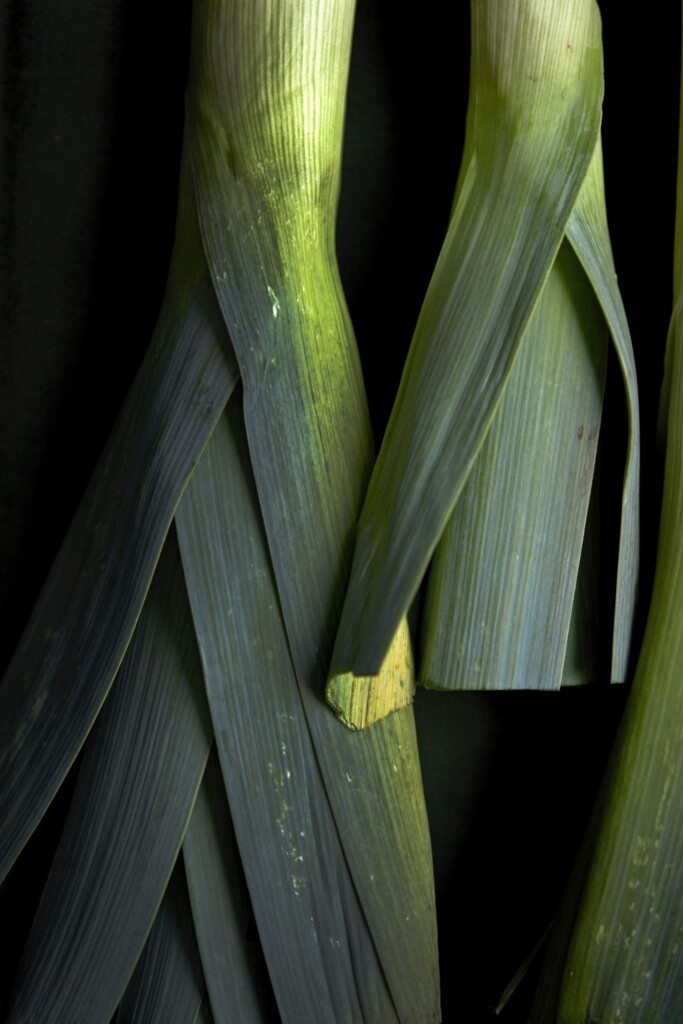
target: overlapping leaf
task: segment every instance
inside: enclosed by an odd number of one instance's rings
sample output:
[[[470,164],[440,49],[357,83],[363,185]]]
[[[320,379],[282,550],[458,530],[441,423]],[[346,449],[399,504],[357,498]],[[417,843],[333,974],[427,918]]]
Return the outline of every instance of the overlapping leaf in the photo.
[[[629,328],[617,281],[607,223],[603,173],[602,148],[599,139],[588,173],[567,226],[567,236],[590,281],[607,322],[623,376],[628,417],[628,447],[624,478],[615,605],[611,676],[613,681],[623,682],[627,677],[631,656],[631,639],[638,580],[640,515],[640,434],[639,405],[635,362]]]
[[[554,689],[560,686],[595,460],[601,413],[607,345],[604,321],[589,282],[568,243],[563,243],[529,324],[498,410],[435,554],[430,571],[420,681],[427,686],[449,689]]]
[[[152,343],[0,688],[0,879],[6,874],[69,769],[107,693],[130,639],[179,496],[238,375],[211,287],[197,231],[191,186],[186,167],[181,179],[177,233],[168,287]]]
[[[216,428],[177,512],[181,549],[197,633],[200,640],[213,723],[235,830],[262,944],[282,1020],[293,1023],[354,1020],[391,1021],[396,1017],[346,862],[315,755],[279,609],[278,598],[249,464],[239,403],[234,399]],[[384,848],[376,849],[379,876]],[[334,724],[342,739],[349,734]]]
[[[604,326],[608,324],[623,373],[629,416],[629,442],[622,500],[611,679],[622,682],[626,677],[636,593],[639,537],[638,497],[640,448],[637,385],[631,340],[614,270],[605,213],[601,146],[599,141],[567,227],[567,241],[559,252],[527,330],[496,416],[435,554],[430,574],[425,622],[425,647],[420,674],[426,685],[447,688],[550,688],[595,677],[598,662],[594,622],[586,622],[587,611],[595,615],[597,578],[589,557],[583,560],[583,586],[576,591],[601,413],[600,381],[604,373]],[[565,658],[571,613],[574,617],[568,665]],[[587,543],[593,546],[596,524],[592,524]],[[584,267],[569,252],[570,244]]]
[[[89,739],[68,817],[23,957],[9,1020],[83,1024],[110,1019],[123,993],[153,922],[177,855],[206,762],[211,739],[211,727],[202,684],[201,670],[175,537],[169,536],[133,639],[111,695]]]
[[[215,4],[199,3],[188,111],[200,226],[219,301],[234,344],[244,384],[244,413],[253,469],[285,627],[315,751],[352,877],[400,1019],[428,1021],[438,1017],[438,974],[431,856],[412,715],[400,711],[361,735],[343,734],[321,701],[336,624],[347,575],[355,523],[372,456],[368,416],[356,352],[334,262],[333,237],[345,81],[352,5],[324,3],[313,9],[301,0],[282,9],[267,0],[246,7],[233,3]],[[388,706],[406,703],[406,683],[399,674],[385,681],[397,696]],[[392,852],[378,872],[378,849]],[[250,51],[261,55],[258,64],[245,58]]]
[[[215,749],[210,756],[183,842],[183,852],[195,930],[214,1018],[217,1024],[273,1024],[278,1018],[268,974],[259,942],[218,760]]]
[[[563,907],[533,1014],[534,1021],[545,1021],[551,1012],[568,1024],[587,1020],[645,1022],[676,1020],[683,1002],[681,935],[683,928],[683,757],[683,698],[680,684],[683,667],[683,631],[680,624],[683,605],[683,336],[679,314],[683,244],[683,132],[679,140],[679,183],[674,280],[677,291],[668,342],[664,394],[667,428],[664,487],[655,578],[644,639],[627,705],[586,841]]]
[[[333,658],[333,671],[377,672],[400,619],[412,599],[486,434],[510,373],[521,340],[560,245],[596,146],[601,113],[602,75],[599,16],[593,0],[576,0],[559,6],[546,0],[529,3],[478,3],[473,6],[473,46],[467,158],[450,227],[423,306],[392,415],[373,475],[359,524],[352,573]]]
[[[116,1024],[194,1024],[199,1013],[205,986],[182,862],[179,857],[172,873],[163,899],[141,957],[118,1009]]]

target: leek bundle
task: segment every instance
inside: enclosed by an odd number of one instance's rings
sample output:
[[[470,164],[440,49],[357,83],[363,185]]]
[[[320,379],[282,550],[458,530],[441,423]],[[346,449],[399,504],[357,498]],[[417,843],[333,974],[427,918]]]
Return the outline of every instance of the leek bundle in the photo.
[[[680,131],[674,278],[674,310],[667,344],[661,415],[666,427],[666,457],[656,569],[646,629],[628,702],[582,854],[556,930],[533,1019],[541,1024],[555,1017],[564,1024],[596,1020],[606,1024],[664,1022],[679,1020],[683,1003],[683,965],[681,939],[683,924],[683,841],[680,834],[683,811],[683,713],[680,682],[683,669],[683,631],[680,624],[683,605],[683,336],[680,314],[683,291],[683,135]]]
[[[422,682],[441,688],[559,687],[561,680],[588,503],[599,423],[604,362],[604,320],[612,333],[625,380],[631,427],[624,487],[614,633],[612,678],[626,678],[637,573],[639,448],[637,398],[632,349],[614,273],[604,210],[599,129],[603,89],[599,14],[592,0],[553,3],[536,0],[503,5],[483,2],[473,4],[471,85],[465,150],[451,223],[421,311],[399,391],[359,521],[352,574],[334,653],[332,671],[376,672],[400,618],[412,601],[442,533],[454,514],[431,571]]]
[[[186,129],[176,241],[164,304],[152,345],[0,690],[2,871],[6,873],[62,780],[104,702],[79,773],[76,794],[19,971],[9,1020],[108,1021],[123,997],[122,1015],[162,1013],[143,1000],[144,979],[169,972],[180,948],[200,957],[214,1020],[271,1020],[274,1011],[262,983],[261,950],[281,1021],[433,1022],[439,1018],[438,966],[431,853],[412,713],[412,661],[404,622],[383,673],[387,696],[377,701],[366,680],[347,676],[338,682],[363,724],[398,711],[361,736],[341,728],[321,698],[350,562],[353,531],[374,454],[356,347],[336,268],[334,232],[353,3],[198,0],[194,8]],[[187,939],[187,901],[171,878],[181,844],[197,947]],[[174,1005],[197,1013],[199,991],[193,966]],[[243,949],[244,904],[251,907],[260,941],[256,958]],[[215,738],[222,778],[205,766]]]

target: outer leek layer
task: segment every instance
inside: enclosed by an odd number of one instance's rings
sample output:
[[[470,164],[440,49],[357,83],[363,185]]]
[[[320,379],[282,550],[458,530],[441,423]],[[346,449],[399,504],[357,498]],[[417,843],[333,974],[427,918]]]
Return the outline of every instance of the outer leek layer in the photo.
[[[191,140],[200,223],[218,297],[235,348],[245,389],[245,419],[267,532],[295,661],[310,649],[312,635],[326,673],[348,573],[355,524],[373,460],[372,440],[357,350],[336,267],[334,231],[339,185],[344,105],[354,2],[292,3],[264,0],[244,5],[206,0],[196,5],[194,57],[190,91]],[[362,726],[411,701],[413,689],[406,627],[396,622],[397,649],[388,655],[380,686],[369,696],[367,681],[344,674],[335,681],[333,703],[347,726]]]
[[[540,991],[535,1021],[544,1024],[552,1010],[555,960],[570,935],[559,997],[558,1020],[564,1024],[580,1024],[594,1020],[604,1024],[647,1024],[679,1020],[683,1003],[683,692],[680,684],[683,673],[683,326],[680,316],[683,278],[683,130],[679,134],[679,175],[674,275],[675,305],[667,346],[661,418],[666,425],[666,459],[657,563],[647,626],[628,703],[582,857],[587,867],[581,900],[576,899],[584,869],[579,862],[563,910]],[[578,903],[574,921],[570,913]]]
[[[397,398],[368,491],[358,529],[352,574],[334,653],[333,672],[377,672],[402,616],[411,602],[496,411],[521,340],[560,245],[597,143],[601,110],[602,74],[599,16],[593,0],[523,0],[502,4],[494,0],[479,0],[473,4],[473,48],[467,162],[449,230],[422,309]]]
[[[556,688],[560,685],[598,438],[607,343],[605,325],[592,288],[568,243],[563,243],[530,322],[496,416],[432,561],[427,594],[424,649],[419,678],[424,686],[451,689],[491,689]]]
[[[677,1020],[683,1001],[683,831],[683,696],[680,683],[683,672],[683,416],[683,354],[679,332],[670,354],[670,395],[664,492],[656,575],[646,633],[617,746],[609,770],[597,840],[564,971],[559,1020],[568,1024],[580,1024],[589,1019],[611,1024]]]
[[[355,888],[400,1020],[429,1021],[438,1018],[438,967],[431,855],[412,714],[401,710],[366,732],[354,735],[339,728],[322,698],[351,558],[354,531],[373,456],[368,414],[357,353],[336,267],[333,232],[339,181],[343,113],[353,10],[350,2],[200,0],[196,5],[188,109],[193,167],[200,227],[216,293],[235,348],[244,387],[244,416],[253,472],[286,635],[318,763]],[[402,658],[390,706],[405,705],[411,698]]]

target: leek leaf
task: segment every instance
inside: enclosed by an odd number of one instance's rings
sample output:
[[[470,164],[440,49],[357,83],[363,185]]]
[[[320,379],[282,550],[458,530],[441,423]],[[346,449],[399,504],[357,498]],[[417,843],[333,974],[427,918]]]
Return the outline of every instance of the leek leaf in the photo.
[[[108,691],[132,633],[179,495],[235,382],[236,368],[208,276],[197,229],[187,166],[181,178],[177,232],[168,287],[152,343],[0,688],[0,880],[4,877],[48,805],[77,754]]]
[[[203,661],[213,723],[230,808],[263,949],[282,1020],[294,1024],[355,1020],[392,1021],[396,1018],[348,869],[317,763],[278,606],[278,598],[250,470],[239,402],[233,400],[215,429],[204,456],[193,475],[177,513],[182,556]],[[375,848],[378,875],[386,848]],[[335,725],[337,733],[345,740],[349,734]]]
[[[434,556],[429,577],[421,681],[430,687],[487,689],[554,688],[596,677],[596,657],[590,653],[590,639],[577,633],[589,607],[595,610],[596,576],[584,559],[583,586],[575,592],[600,421],[605,350],[603,313],[607,319],[624,376],[631,429],[624,488],[613,649],[612,680],[625,680],[637,583],[639,443],[638,400],[632,346],[614,270],[605,213],[601,146],[599,142],[567,227],[567,237],[584,263],[584,268],[561,247],[525,335],[496,416]],[[576,616],[566,663],[570,612]],[[567,282],[561,293],[558,272]]]
[[[546,1022],[550,1012],[565,1024],[597,1020],[610,1024],[677,1020],[683,1001],[683,830],[683,694],[680,683],[683,670],[683,631],[680,626],[683,603],[683,332],[679,315],[682,281],[680,272],[683,253],[683,129],[679,133],[678,187],[674,271],[674,309],[667,342],[661,421],[667,424],[663,496],[654,583],[643,641],[627,703],[594,812],[565,897],[537,995],[533,1020]]]
[[[145,947],[119,1007],[115,1024],[194,1024],[198,1014],[205,987],[182,863],[182,858],[178,858]]]
[[[683,812],[683,778],[680,751],[683,740],[680,680],[683,652],[680,612],[683,600],[680,525],[683,520],[683,491],[681,469],[683,446],[683,362],[679,343],[673,350],[669,424],[664,495],[655,583],[643,645],[616,746],[607,774],[594,847],[565,965],[559,1018],[569,1024],[593,1018],[607,1022],[625,1020],[636,1023],[675,1019],[683,1000],[680,946],[683,898],[683,846],[680,823]]]
[[[197,5],[188,105],[188,119],[200,227],[219,302],[235,348],[244,386],[244,414],[252,465],[287,637],[318,761],[351,874],[400,1019],[426,1021],[438,1018],[438,963],[431,854],[412,713],[400,710],[361,734],[343,734],[321,700],[351,556],[355,524],[373,456],[369,420],[357,354],[334,260],[334,221],[338,187],[343,106],[353,5],[326,0],[313,8],[302,0],[286,4],[265,0],[249,5],[205,0]],[[410,698],[403,658],[390,659],[400,678],[382,678],[390,698],[382,709],[404,705]]]
[[[594,0],[575,0],[558,6],[548,0],[506,3],[484,0],[473,5],[472,69],[467,172],[461,176],[457,205],[421,312],[399,390],[359,522],[352,572],[334,653],[332,672],[374,673],[378,670],[401,618],[413,598],[494,415],[521,340],[557,252],[596,145],[601,115],[602,67],[599,14]]]
[[[303,0],[284,5],[280,0],[260,0],[246,8],[230,0],[204,0],[195,6],[195,28],[188,103],[191,147],[200,226],[218,298],[235,350],[245,390],[245,418],[256,480],[289,637],[298,668],[298,650],[311,650],[311,636],[327,671],[352,551],[353,531],[373,459],[372,439],[359,359],[334,257],[334,226],[339,184],[343,111],[354,3],[325,0],[314,9]],[[349,727],[362,726],[413,700],[406,626],[396,622],[396,649],[388,655],[381,685],[371,693],[368,680],[337,679],[332,702]]]
[[[227,802],[217,754],[212,750],[183,841],[183,853],[193,918],[209,997],[217,1024],[270,1024],[278,1018],[268,974],[258,940],[248,893]]]
[[[579,564],[561,680],[562,687],[569,687],[602,681],[604,668],[603,653],[603,612],[601,566],[601,518],[603,503],[603,478],[601,470],[604,464],[605,448],[599,447]]]
[[[196,1024],[215,1024],[215,1019],[212,1014],[211,1007],[207,997],[205,996],[201,1003],[198,1015],[196,1019]]]
[[[631,651],[630,647],[637,588],[639,553],[640,426],[636,370],[631,338],[614,268],[605,208],[602,155],[602,148],[599,141],[588,173],[567,226],[567,237],[588,275],[609,327],[624,381],[629,422],[629,437],[622,498],[622,508],[617,576],[611,675],[612,681],[621,682],[627,678]]]
[[[177,855],[206,762],[211,739],[210,721],[202,686],[201,669],[174,534],[167,540],[137,627],[111,695],[90,736],[66,823],[21,963],[9,1021],[40,1021],[44,1024],[85,1024],[110,1019],[130,978],[154,919]]]
[[[425,686],[450,689],[557,689],[561,683],[577,576],[591,488],[601,414],[608,335],[592,288],[570,246],[563,242],[532,316],[498,410],[431,563],[424,621],[424,651],[419,680]]]

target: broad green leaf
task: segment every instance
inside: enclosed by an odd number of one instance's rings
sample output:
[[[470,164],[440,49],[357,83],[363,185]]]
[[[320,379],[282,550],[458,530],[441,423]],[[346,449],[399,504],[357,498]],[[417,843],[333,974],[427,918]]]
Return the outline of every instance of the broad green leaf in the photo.
[[[680,679],[683,668],[683,634],[679,617],[683,601],[683,567],[680,529],[683,518],[683,479],[680,472],[683,447],[683,364],[678,343],[671,363],[672,383],[664,495],[655,583],[645,637],[617,744],[608,770],[596,840],[565,966],[560,1006],[561,1019],[569,1024],[590,1019],[639,1023],[675,1020],[683,1002],[683,962],[679,940],[683,926],[683,836],[680,825],[683,815],[683,767],[680,755],[683,737]]]
[[[424,622],[424,651],[420,674],[422,685],[444,689],[555,689],[560,687],[590,494],[601,415],[607,345],[606,327],[592,288],[569,244],[562,244],[532,316],[495,417],[431,563]]]
[[[208,992],[216,1024],[270,1024],[278,1018],[267,970],[259,943],[242,865],[224,789],[218,758],[214,750],[209,759],[183,842],[183,852],[193,917]]]
[[[115,1024],[194,1024],[200,1009],[205,987],[182,863],[179,857],[171,875],[159,910],[139,961],[119,1007]]]
[[[219,302],[235,348],[245,391],[245,417],[256,479],[291,644],[310,648],[312,634],[322,653],[332,643],[352,551],[353,530],[373,459],[371,432],[358,355],[334,257],[334,228],[339,182],[343,114],[354,0],[325,0],[313,7],[305,1],[258,0],[247,7],[232,0],[204,0],[195,7],[194,59],[191,63],[188,118],[200,226]],[[335,706],[349,726],[364,725],[412,701],[406,627],[397,622],[397,650],[388,656],[382,684],[371,694],[368,680],[338,679]],[[313,634],[308,629],[312,620],[320,623]]]
[[[201,649],[215,734],[234,826],[263,949],[282,1020],[296,1024],[366,1020],[389,1022],[396,1018],[348,869],[318,766],[278,606],[278,598],[251,473],[239,402],[234,399],[215,429],[204,456],[193,475],[176,515],[186,579]],[[387,848],[375,846],[376,869],[379,876]],[[340,738],[350,738],[329,715]]]
[[[615,608],[612,663],[611,672],[612,681],[621,682],[627,678],[631,654],[631,638],[638,580],[639,546],[640,430],[638,395],[635,362],[629,329],[617,281],[607,224],[601,144],[599,140],[591,164],[567,226],[567,236],[591,282],[608,324],[623,376],[629,422],[629,439],[624,479]]]
[[[349,569],[355,525],[372,460],[370,426],[358,359],[334,259],[334,224],[339,174],[343,103],[353,10],[350,3],[262,0],[250,5],[206,1],[197,5],[188,115],[200,227],[219,302],[233,341],[244,384],[244,413],[250,453],[284,624],[314,746],[350,871],[400,1020],[434,1021],[439,1015],[438,964],[431,855],[412,714],[401,710],[361,734],[344,735],[322,701],[332,646]],[[403,659],[394,659],[400,675],[381,682],[394,695],[384,710],[410,700]],[[377,850],[392,850],[379,873]]]
[[[130,639],[180,493],[236,380],[236,368],[208,276],[198,234],[187,170],[182,175],[176,241],[167,291],[153,340],[0,688],[0,880],[6,874],[68,771],[104,700]]]
[[[358,528],[353,567],[333,659],[332,672],[374,673],[380,666],[400,620],[412,600],[489,427],[535,305],[554,260],[596,145],[601,115],[602,65],[599,13],[593,0],[570,0],[560,5],[549,0],[482,1],[473,4],[473,39],[467,172],[462,177],[456,208],[424,302],[392,415],[372,477]]]
[[[66,822],[21,963],[9,1018],[10,1022],[39,1021],[43,1024],[87,1024],[109,1020],[122,996],[153,923],[177,855],[206,762],[211,739],[211,727],[202,684],[201,668],[174,534],[168,537],[137,627],[111,695],[90,736]]]
[[[644,1024],[678,1020],[683,1004],[683,775],[683,689],[683,634],[681,615],[683,604],[683,335],[679,316],[683,243],[683,132],[679,138],[679,182],[674,283],[677,290],[667,346],[666,379],[663,392],[667,429],[663,495],[655,577],[644,638],[628,700],[584,850],[587,870],[579,863],[563,909],[538,1001],[543,1013],[554,993],[558,957],[568,945],[559,993],[558,1019],[570,1024],[596,1020],[612,1023]]]
[[[429,577],[421,681],[435,688],[554,688],[596,677],[596,658],[589,643],[596,627],[585,617],[596,612],[597,581],[593,567],[584,558],[583,585],[575,592],[601,412],[601,384],[605,352],[603,312],[608,322],[623,371],[631,430],[623,499],[612,674],[614,681],[624,681],[627,667],[637,581],[639,444],[638,399],[631,340],[615,276],[605,213],[601,146],[599,142],[566,231],[586,270],[562,246],[527,329],[500,406],[433,559]],[[567,284],[560,293],[558,271]],[[570,634],[570,611],[575,617]]]

